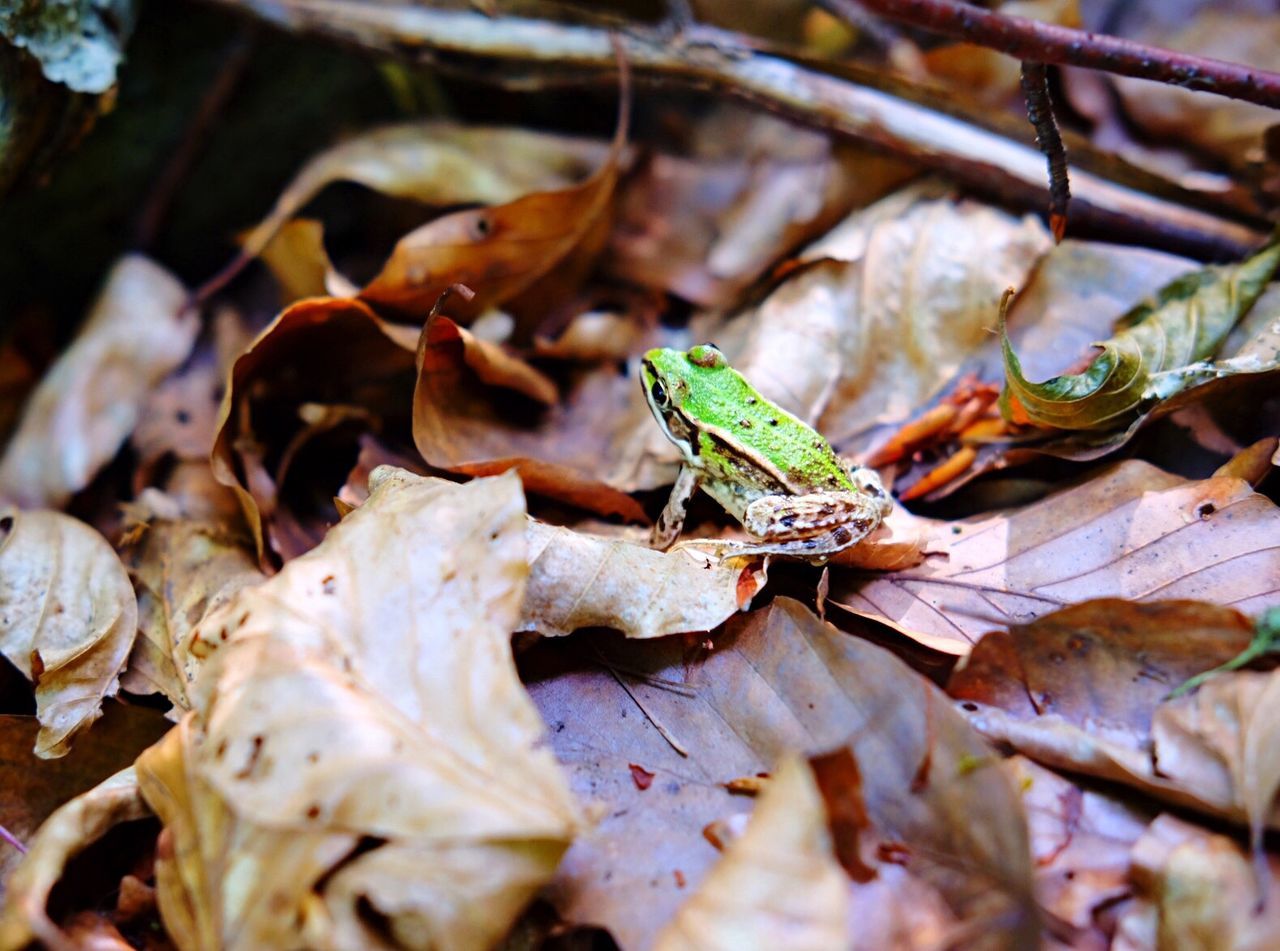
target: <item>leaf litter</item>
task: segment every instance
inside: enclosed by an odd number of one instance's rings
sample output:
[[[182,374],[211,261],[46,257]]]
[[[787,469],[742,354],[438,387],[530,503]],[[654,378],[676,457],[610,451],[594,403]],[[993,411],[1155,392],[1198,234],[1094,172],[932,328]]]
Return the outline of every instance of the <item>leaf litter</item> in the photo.
[[[117,265],[83,329],[36,389],[0,462],[5,510],[0,645],[30,703],[9,732],[36,757],[102,751],[103,763],[0,817],[31,849],[7,879],[0,947],[123,939],[131,914],[154,915],[175,947],[491,947],[530,931],[602,928],[622,947],[1164,947],[1210,933],[1240,948],[1275,943],[1274,878],[1276,672],[1254,622],[1280,603],[1272,458],[1279,416],[1265,399],[1276,361],[1276,244],[1215,271],[1158,250],[1071,239],[1056,247],[1038,218],[961,191],[910,163],[734,106],[654,124],[631,142],[625,92],[611,141],[435,119],[359,131],[313,156],[241,243],[242,255],[194,296],[156,264],[135,255]],[[651,418],[636,377],[640,352],[713,339],[765,396],[812,424],[843,452],[897,476],[900,500],[882,529],[823,568],[723,556],[738,527],[695,496],[684,544],[653,552],[645,536],[680,460]],[[352,252],[319,195],[341,181],[396,199],[402,233],[387,257]],[[94,907],[50,900],[121,833],[145,857]],[[938,75],[984,75],[990,104],[1008,97],[990,51],[956,46],[920,60]],[[1151,465],[1150,436],[1172,419],[1190,427],[1213,464]],[[119,740],[116,716],[145,704],[177,721],[160,739],[160,712]],[[1114,332],[1097,362],[1073,378],[1069,361]],[[989,473],[1032,462],[1023,491]],[[252,291],[250,258],[263,260],[275,283]],[[1125,444],[1139,459],[1083,467]],[[1020,287],[1004,338],[1000,295]],[[1009,424],[995,403],[1007,363]],[[1232,421],[1231,410],[1258,393],[1257,413]],[[1070,3],[1043,14],[1073,20]]]

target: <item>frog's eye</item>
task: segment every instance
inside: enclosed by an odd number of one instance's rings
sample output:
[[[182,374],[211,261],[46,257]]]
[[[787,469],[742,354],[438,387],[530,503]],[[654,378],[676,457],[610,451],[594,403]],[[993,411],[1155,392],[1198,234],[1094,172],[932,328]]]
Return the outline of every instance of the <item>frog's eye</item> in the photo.
[[[655,377],[650,384],[650,393],[655,406],[662,408],[666,408],[669,404],[668,394],[664,386],[660,380]]]
[[[707,343],[695,346],[688,351],[688,359],[695,365],[705,368],[717,368],[726,366],[727,362],[722,354],[714,344]]]

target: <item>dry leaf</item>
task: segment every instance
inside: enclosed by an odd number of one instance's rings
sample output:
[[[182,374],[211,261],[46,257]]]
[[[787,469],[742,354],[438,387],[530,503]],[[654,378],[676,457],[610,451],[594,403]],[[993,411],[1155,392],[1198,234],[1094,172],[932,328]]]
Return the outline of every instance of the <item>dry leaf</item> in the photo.
[[[134,694],[163,693],[180,713],[191,707],[186,691],[200,664],[185,652],[190,632],[206,614],[245,587],[261,582],[265,577],[258,567],[251,536],[244,529],[234,495],[214,481],[208,466],[192,466],[192,476],[171,481],[171,488],[181,494],[174,496],[149,487],[129,509],[132,537],[121,549],[138,597],[138,635],[121,681],[121,687]],[[200,479],[202,493],[193,492],[195,479]],[[175,475],[190,471],[182,468]]]
[[[65,755],[73,737],[101,715],[103,697],[113,695],[137,631],[137,603],[125,569],[107,541],[86,524],[61,513],[45,511],[19,512],[0,510],[0,529],[8,529],[0,546],[0,652],[34,684],[40,728],[35,750],[43,759]]]
[[[1115,951],[1151,951],[1176,948],[1209,951],[1264,951],[1280,944],[1280,887],[1273,886],[1260,906],[1248,858],[1233,839],[1197,827],[1169,814],[1158,817],[1133,848],[1132,874],[1137,900],[1125,909],[1117,923]],[[1280,861],[1271,858],[1272,882],[1280,882]]]
[[[809,766],[796,756],[790,756],[774,771],[742,836],[730,844],[725,855],[708,873],[699,888],[660,931],[653,945],[654,951],[680,951],[698,949],[811,949],[817,951],[847,947],[851,942],[849,884],[833,854],[825,807]]]
[[[769,608],[729,622],[725,632],[704,640],[671,638],[641,642],[606,636],[590,640],[593,659],[573,656],[573,642],[546,642],[526,656],[529,687],[551,729],[551,742],[584,799],[600,800],[601,823],[573,843],[549,895],[569,922],[606,925],[624,948],[645,947],[686,896],[672,877],[673,868],[696,887],[717,857],[700,832],[707,824],[744,808],[721,784],[760,773],[789,751],[825,751],[849,743],[861,772],[867,817],[879,836],[901,844],[908,870],[940,890],[963,917],[978,919],[1002,939],[1024,934],[1034,925],[1025,827],[1015,794],[984,744],[972,734],[933,687],[883,650],[824,624],[797,603],[780,598]],[[656,776],[648,790],[639,791],[632,779],[630,763],[638,763]],[[904,888],[877,893],[894,902],[921,893]],[[987,912],[1008,913],[999,923],[985,918]],[[827,795],[829,815],[844,815]]]
[[[1106,469],[1095,477],[1012,513],[983,516],[938,526],[929,549],[938,551],[918,567],[872,577],[832,570],[829,603],[881,621],[928,646],[953,654],[967,653],[979,635],[995,626],[1026,622],[1070,604],[1100,596],[1144,601],[1195,598],[1253,613],[1280,602],[1280,554],[1269,541],[1280,528],[1280,514],[1272,502],[1239,479],[1219,478],[1187,482],[1140,461],[1127,461]]]
[[[92,742],[79,743],[66,756],[56,760],[40,760],[32,753],[39,727],[36,718],[27,716],[0,716],[0,774],[6,778],[0,786],[0,826],[22,842],[31,844],[41,824],[56,809],[118,771],[131,765],[136,755],[161,736],[171,725],[155,710],[111,702],[94,728]],[[0,887],[20,863],[23,855],[17,849],[0,845]],[[5,934],[5,925],[0,923],[0,935]]]
[[[118,260],[76,340],[46,373],[27,403],[19,426],[0,460],[0,497],[27,508],[62,507],[74,493],[87,486],[99,469],[111,460],[137,424],[141,409],[154,387],[189,355],[200,325],[196,312],[185,310],[188,292],[170,273],[142,255],[131,255]]]
[[[1172,781],[1196,789],[1209,797],[1233,802],[1244,812],[1250,827],[1252,848],[1261,861],[1263,832],[1274,806],[1280,780],[1280,673],[1242,672],[1209,680],[1192,695],[1175,699],[1157,709],[1152,731],[1156,754],[1156,769]]]
[[[699,329],[699,335],[716,339],[735,365],[764,395],[817,426],[832,442],[840,443],[877,422],[904,418],[952,378],[967,356],[984,343],[995,321],[1000,295],[1009,284],[1020,285],[1053,242],[1042,224],[1031,215],[1018,219],[992,207],[967,200],[938,199],[929,186],[904,190],[855,215],[803,253],[814,265],[796,272],[756,309],[715,330]]]
[[[578,826],[577,808],[549,751],[541,747],[542,725],[516,677],[508,641],[518,621],[527,572],[523,498],[515,475],[455,485],[383,467],[372,473],[370,499],[331,530],[324,542],[261,585],[243,590],[205,618],[192,635],[192,652],[209,655],[191,698],[196,709],[168,739],[138,760],[140,784],[174,842],[158,866],[159,900],[166,921],[181,946],[248,948],[279,946],[487,946],[499,939],[553,869]]]
[[[46,907],[50,893],[60,879],[71,857],[121,823],[146,817],[151,813],[140,796],[134,769],[130,767],[119,772],[57,809],[42,825],[21,864],[6,883],[4,910],[0,920],[0,949],[17,951],[37,941],[52,951],[76,951],[80,946],[70,941],[49,918]]]
[[[1134,843],[1142,836],[1155,811],[1106,792],[1083,788],[1019,755],[1004,761],[1022,795],[1036,868],[1036,895],[1041,906],[1076,930],[1072,947],[1107,949],[1109,936],[1102,928],[1103,910],[1131,894],[1130,851]]]
[[[341,483],[318,487],[314,478],[306,480],[300,499],[281,492],[285,463],[297,454],[299,442],[319,431],[307,423],[305,406],[357,406],[364,416],[355,420],[357,430],[376,429],[390,438],[408,439],[415,331],[382,321],[362,302],[332,298],[303,299],[282,312],[234,362],[222,405],[211,460],[216,478],[237,494],[261,558],[269,551],[290,557],[309,549],[337,515],[331,501]]]
[[[557,268],[564,269],[565,282],[555,281],[557,294],[578,285],[607,237],[613,194],[627,132],[628,101],[625,91],[612,147],[597,170],[582,183],[562,189],[531,192],[506,204],[454,212],[418,228],[399,241],[379,274],[359,292],[362,300],[414,317],[425,319],[446,289],[460,282],[476,293],[467,303],[453,302],[449,312],[474,316],[491,307],[512,303],[519,296],[530,292],[542,300],[548,289],[536,287]]]
[[[400,124],[370,130],[332,147],[312,158],[282,192],[270,214],[243,240],[246,255],[260,255],[274,235],[327,185],[340,181],[355,182],[385,194],[443,207],[467,203],[500,204],[515,201],[527,192],[566,187],[599,161],[605,150],[599,143],[513,128],[464,127],[450,122],[431,121]]]
[[[766,574],[756,566],[727,565],[686,550],[660,552],[638,544],[575,532],[530,519],[528,531],[530,576],[519,630],[557,637],[585,627],[609,627],[635,638],[650,638],[676,633],[711,631],[738,610],[744,610],[766,584]]]
[[[854,208],[872,202],[916,172],[902,162],[773,117],[737,108],[720,108],[696,125],[689,157],[661,154],[651,156],[620,186],[618,222],[611,237],[606,269],[626,281],[672,293],[703,307],[727,307],[789,249],[827,229]]]
[[[1237,166],[1261,156],[1263,133],[1277,121],[1273,109],[1198,91],[1126,77],[1110,77],[1130,119],[1149,132],[1184,145],[1191,144]],[[1271,70],[1280,69],[1280,24],[1273,15],[1237,10],[1217,10],[1207,5],[1199,7],[1190,18],[1180,18],[1176,30],[1154,32],[1142,39],[1155,45]]]
[[[604,515],[618,515],[633,521],[646,521],[642,507],[616,485],[627,483],[611,475],[636,454],[627,450],[639,425],[653,425],[636,382],[606,366],[581,380],[566,403],[544,412],[544,404],[555,398],[554,386],[543,376],[491,344],[482,343],[447,317],[433,316],[424,327],[418,352],[419,374],[413,400],[413,437],[420,453],[431,465],[470,475],[485,475],[516,469],[529,492],[543,494]]]

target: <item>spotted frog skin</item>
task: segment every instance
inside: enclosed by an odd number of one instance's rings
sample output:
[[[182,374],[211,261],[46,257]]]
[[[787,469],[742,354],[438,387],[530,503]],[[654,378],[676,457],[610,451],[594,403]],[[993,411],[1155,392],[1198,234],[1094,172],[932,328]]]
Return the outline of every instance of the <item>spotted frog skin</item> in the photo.
[[[713,345],[703,344],[685,352],[667,348],[649,350],[642,359],[641,380],[646,399],[657,422],[683,455],[683,466],[651,539],[655,548],[669,549],[681,530],[688,501],[699,486],[760,541],[733,547],[726,556],[785,555],[820,563],[875,531],[893,505],[874,470],[844,465],[821,434],[759,394]]]

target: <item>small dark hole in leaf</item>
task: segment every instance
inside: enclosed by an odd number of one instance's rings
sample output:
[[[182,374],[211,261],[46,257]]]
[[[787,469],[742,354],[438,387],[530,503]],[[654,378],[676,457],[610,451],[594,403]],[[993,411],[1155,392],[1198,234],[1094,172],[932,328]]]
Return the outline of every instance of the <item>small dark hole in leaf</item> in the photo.
[[[1202,519],[1206,518],[1215,513],[1216,509],[1213,503],[1207,502],[1200,505],[1197,509],[1197,516]]]
[[[962,709],[968,712],[975,712],[978,710],[978,706],[974,703],[970,702],[965,702],[961,704]]]
[[[180,409],[175,414],[175,418],[178,423],[182,425],[187,425],[190,421],[190,414],[185,410]]]

